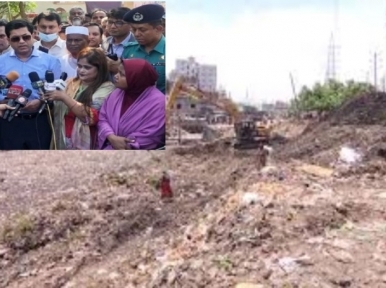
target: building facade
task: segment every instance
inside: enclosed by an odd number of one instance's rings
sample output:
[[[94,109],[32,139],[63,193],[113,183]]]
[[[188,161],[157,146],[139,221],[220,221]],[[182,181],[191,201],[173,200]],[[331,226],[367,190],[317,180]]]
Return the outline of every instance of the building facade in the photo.
[[[212,92],[216,91],[217,83],[217,66],[213,65],[200,64],[196,61],[194,57],[190,57],[187,59],[177,59],[175,68],[169,75],[170,81],[175,81],[178,76],[180,75],[186,78],[189,83],[197,87],[201,90],[207,92]]]

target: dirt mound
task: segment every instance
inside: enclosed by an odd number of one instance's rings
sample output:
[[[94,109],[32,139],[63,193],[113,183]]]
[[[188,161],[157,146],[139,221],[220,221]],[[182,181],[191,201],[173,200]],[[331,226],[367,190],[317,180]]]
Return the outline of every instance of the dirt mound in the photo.
[[[376,93],[375,92],[356,97],[346,102],[340,107],[334,111],[331,112],[327,117],[327,121],[333,125],[379,125],[386,124],[386,93],[382,93],[380,92]]]
[[[375,157],[379,157],[380,150],[376,148],[386,141],[386,131],[383,126],[386,125],[386,93],[371,93],[354,98],[348,101],[325,117],[323,120],[315,122],[309,124],[300,135],[281,146],[277,154],[277,158],[281,160],[291,158],[306,160],[316,164],[331,166],[335,164],[338,160],[340,149],[345,146],[355,149],[362,154],[364,161],[369,161]]]
[[[222,155],[228,151],[230,152],[231,148],[231,143],[225,140],[217,140],[210,143],[201,143],[188,146],[181,146],[173,148],[173,153],[174,153],[181,156],[188,155]]]

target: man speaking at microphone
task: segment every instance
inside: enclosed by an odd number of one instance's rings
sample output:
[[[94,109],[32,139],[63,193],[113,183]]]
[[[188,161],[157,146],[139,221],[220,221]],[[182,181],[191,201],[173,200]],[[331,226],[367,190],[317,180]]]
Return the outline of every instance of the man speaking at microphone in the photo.
[[[23,87],[23,90],[30,89],[33,91],[26,106],[21,110],[19,115],[9,122],[0,118],[0,150],[48,150],[50,147],[52,132],[50,125],[48,113],[45,111],[40,114],[38,113],[42,104],[37,90],[33,89],[29,75],[32,72],[36,72],[42,80],[47,70],[54,71],[55,79],[59,79],[61,72],[60,61],[53,56],[33,48],[33,26],[29,22],[22,20],[13,20],[6,25],[5,31],[13,50],[5,54],[0,56],[0,75],[7,75],[10,71],[14,71],[18,72],[20,76],[13,84]],[[0,95],[3,104],[9,101]]]

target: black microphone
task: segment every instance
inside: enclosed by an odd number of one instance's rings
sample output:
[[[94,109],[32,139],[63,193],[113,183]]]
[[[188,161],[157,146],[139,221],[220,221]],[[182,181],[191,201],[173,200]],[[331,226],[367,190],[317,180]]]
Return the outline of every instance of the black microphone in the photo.
[[[56,90],[56,86],[54,82],[54,74],[51,70],[47,70],[45,74],[45,78],[46,82],[44,85],[44,88],[45,92],[54,91]],[[40,106],[39,114],[41,114],[44,110],[46,108],[47,104],[51,104],[51,101],[43,100],[43,103],[41,107]]]
[[[16,114],[21,108],[25,107],[28,101],[28,99],[31,95],[33,90],[27,89],[15,100],[16,105],[14,111],[13,109],[8,119],[9,123],[11,121]]]
[[[56,89],[56,87],[54,83],[55,79],[54,78],[54,74],[51,70],[47,70],[45,74],[45,78],[46,82],[44,86],[44,88],[46,92],[51,91],[55,91]]]
[[[30,75],[29,76],[33,89],[37,90],[42,94],[46,93],[45,92],[44,87],[44,82],[40,79],[38,74],[36,72],[32,72],[28,74]]]
[[[8,99],[7,105],[11,107],[14,107],[15,105],[15,100],[21,95],[23,91],[23,87],[18,85],[11,85],[8,90],[7,92],[6,99]],[[7,119],[9,116],[11,110],[7,109],[4,113],[3,115],[3,119]]]
[[[65,80],[67,79],[67,74],[66,72],[62,72],[62,75],[61,73],[60,79],[56,80],[55,81],[56,90],[63,91],[65,90],[66,86]]]
[[[66,81],[66,80],[68,76],[69,75],[65,72],[62,72],[60,78],[60,80]]]

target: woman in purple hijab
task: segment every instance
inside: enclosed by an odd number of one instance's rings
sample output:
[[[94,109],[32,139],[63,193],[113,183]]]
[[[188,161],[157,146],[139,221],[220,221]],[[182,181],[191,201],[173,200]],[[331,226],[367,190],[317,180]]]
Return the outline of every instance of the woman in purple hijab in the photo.
[[[115,77],[115,84],[116,88],[106,100],[100,110],[98,126],[98,141],[99,149],[104,150],[153,150],[165,146],[165,95],[155,87],[158,75],[154,68],[146,61],[142,59],[129,59],[127,60],[122,60],[118,73]]]

